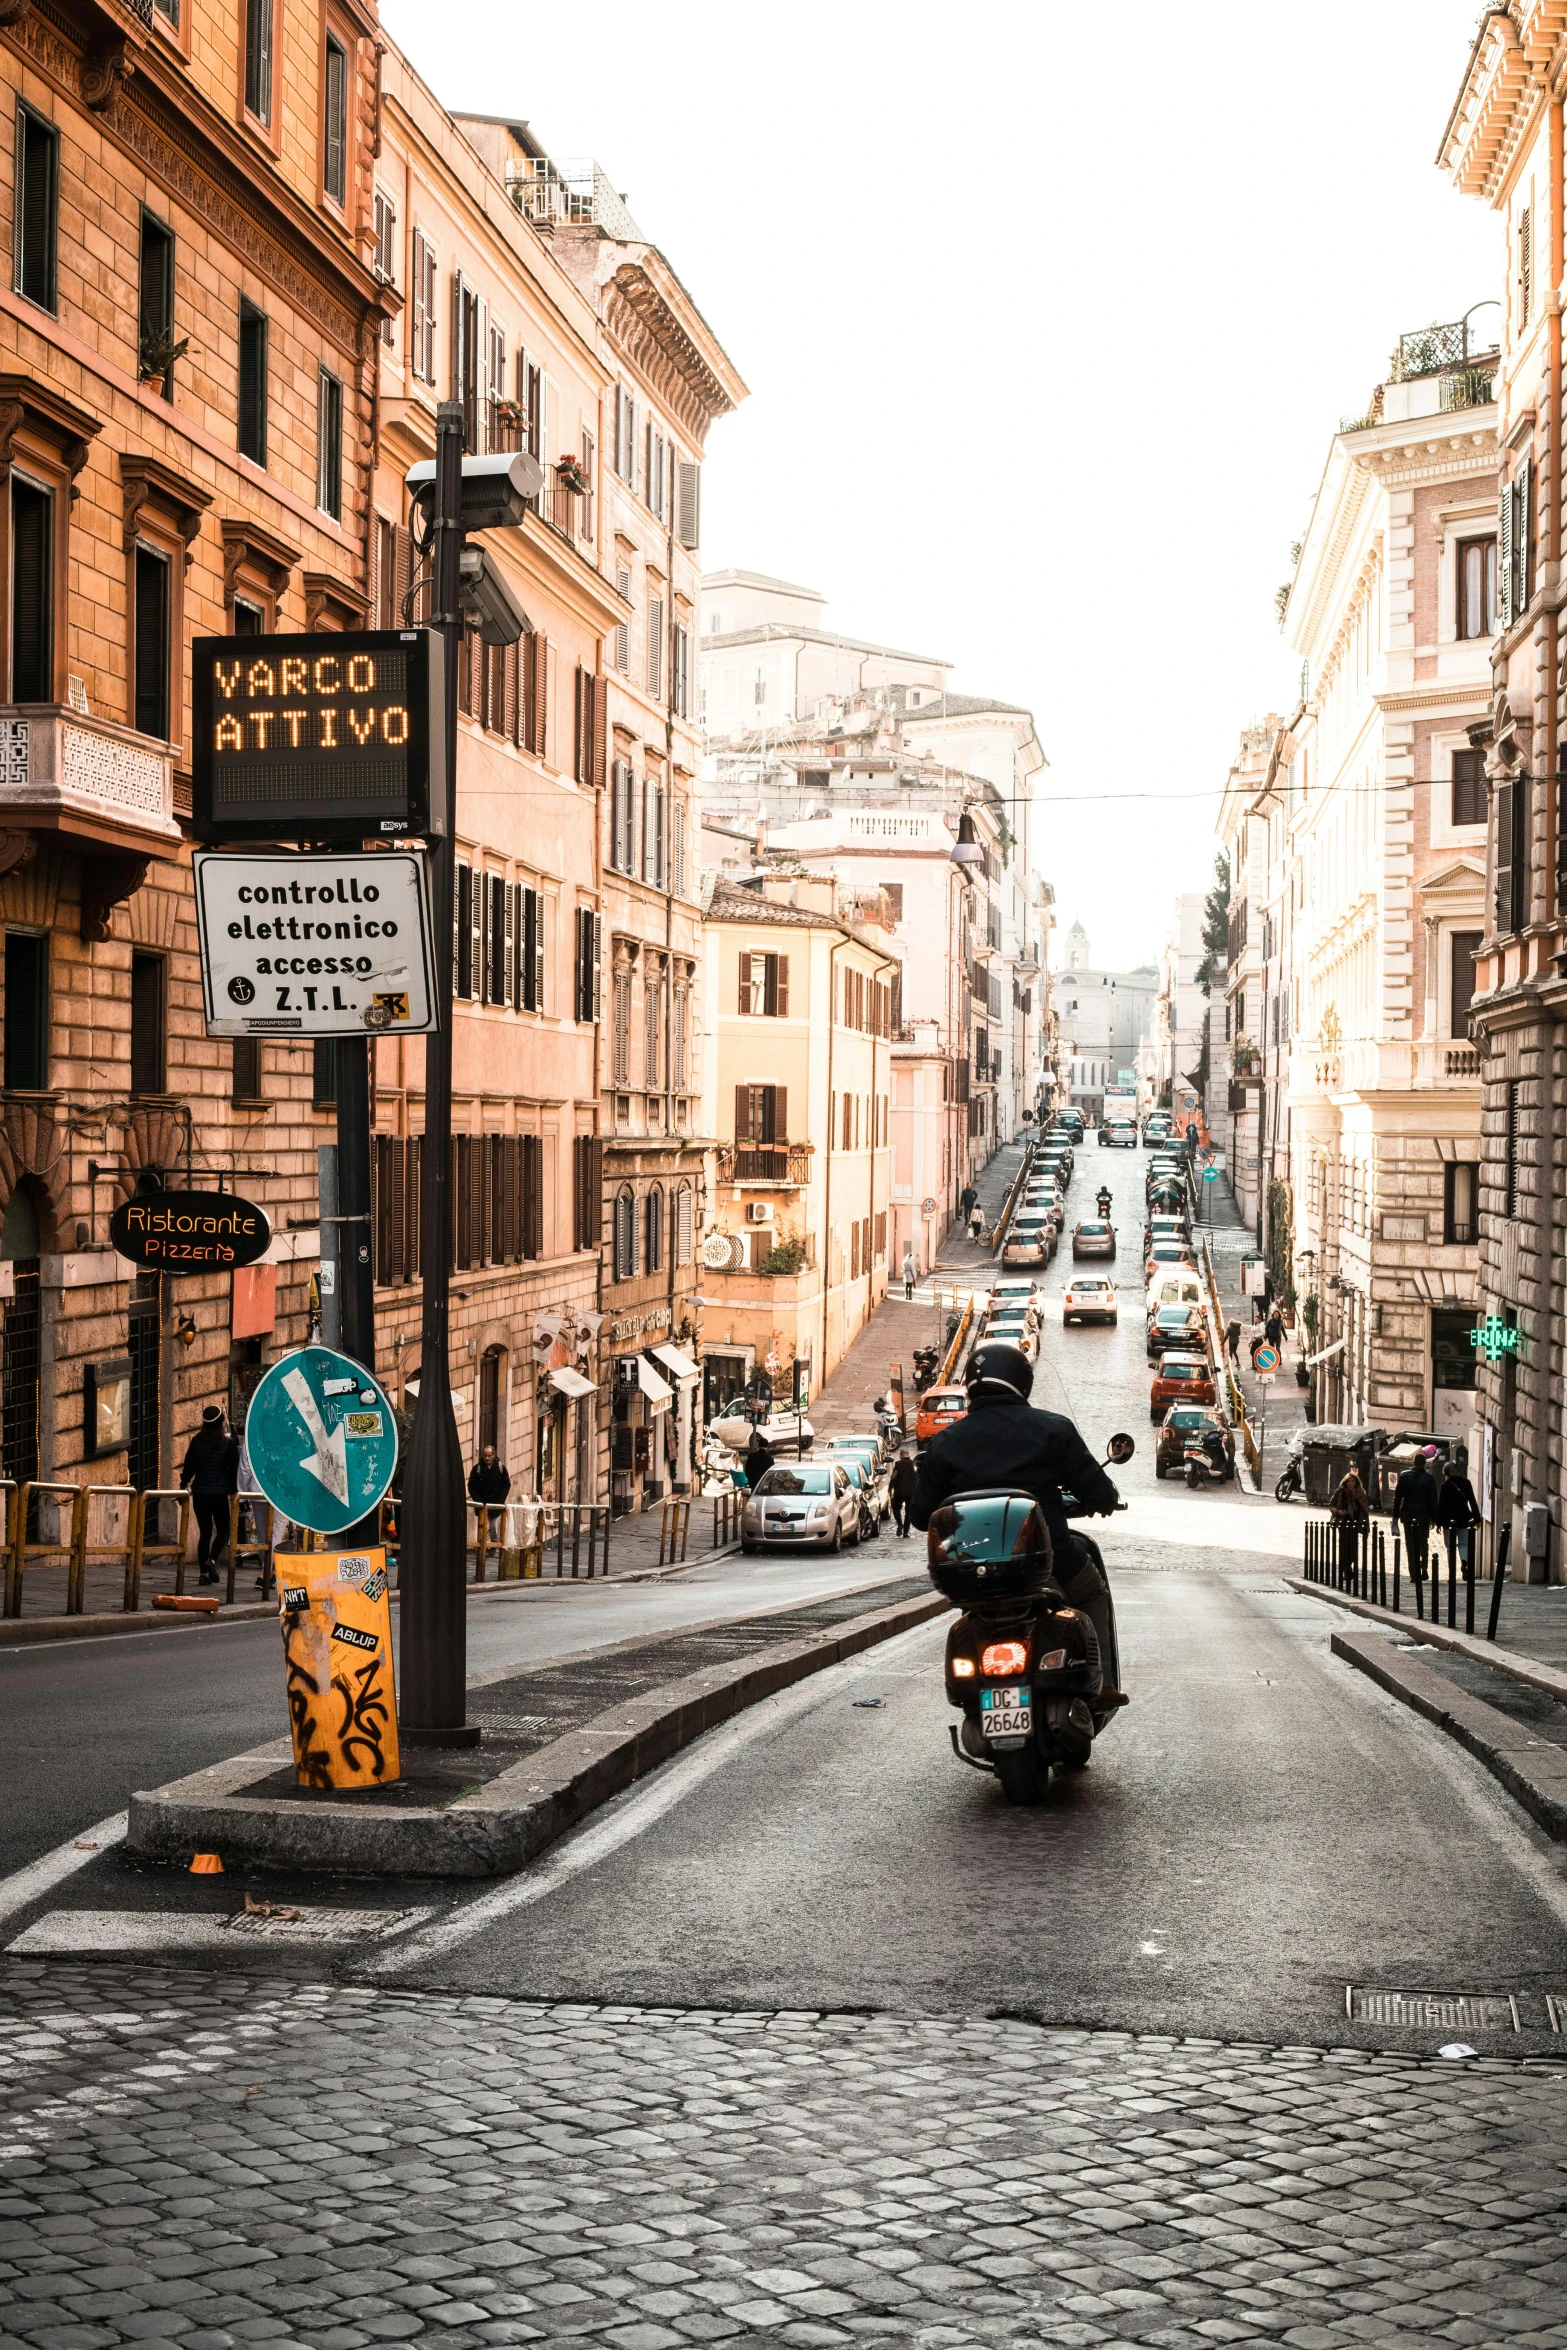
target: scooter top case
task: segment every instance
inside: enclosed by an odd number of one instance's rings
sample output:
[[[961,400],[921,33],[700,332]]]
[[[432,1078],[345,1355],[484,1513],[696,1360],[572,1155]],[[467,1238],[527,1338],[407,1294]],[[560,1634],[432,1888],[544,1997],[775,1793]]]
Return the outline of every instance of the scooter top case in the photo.
[[[933,1512],[928,1529],[927,1551],[930,1576],[941,1593],[964,1610],[992,1600],[1023,1597],[1042,1591],[1052,1578],[1051,1538],[1042,1513],[1032,1495],[1009,1488],[977,1489],[953,1495]]]

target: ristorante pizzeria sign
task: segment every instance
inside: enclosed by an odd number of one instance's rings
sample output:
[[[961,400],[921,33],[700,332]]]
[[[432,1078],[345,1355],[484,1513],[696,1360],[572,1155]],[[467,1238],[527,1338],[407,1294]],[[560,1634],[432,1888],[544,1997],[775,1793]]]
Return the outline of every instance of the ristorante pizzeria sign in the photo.
[[[120,1205],[110,1218],[110,1241],[116,1252],[136,1265],[179,1273],[243,1267],[257,1262],[272,1240],[269,1219],[260,1207],[233,1194],[190,1191],[165,1191],[137,1195]]]
[[[250,840],[357,842],[374,837],[427,836],[440,825],[441,791],[432,792],[432,761],[440,759],[444,643],[430,630],[411,630],[196,640],[193,649],[193,823],[197,838],[211,843]]]

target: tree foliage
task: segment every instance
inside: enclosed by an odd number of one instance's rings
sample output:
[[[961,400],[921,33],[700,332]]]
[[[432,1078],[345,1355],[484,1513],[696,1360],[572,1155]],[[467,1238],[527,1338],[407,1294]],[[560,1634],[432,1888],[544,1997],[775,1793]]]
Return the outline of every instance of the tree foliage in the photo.
[[[1215,857],[1215,882],[1205,901],[1202,929],[1203,958],[1197,971],[1197,981],[1206,994],[1211,992],[1213,982],[1227,958],[1231,884],[1229,860],[1222,850]]]

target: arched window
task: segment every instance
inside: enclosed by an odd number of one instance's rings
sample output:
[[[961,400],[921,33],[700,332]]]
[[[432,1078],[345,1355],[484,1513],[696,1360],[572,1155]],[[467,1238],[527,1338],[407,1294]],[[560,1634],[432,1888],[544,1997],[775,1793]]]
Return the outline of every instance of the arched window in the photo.
[[[616,1194],[614,1216],[614,1277],[618,1282],[635,1278],[637,1268],[636,1202],[634,1194],[629,1185]]]
[[[661,1187],[655,1186],[647,1194],[645,1206],[645,1235],[644,1270],[651,1273],[662,1269],[664,1248],[664,1195]]]

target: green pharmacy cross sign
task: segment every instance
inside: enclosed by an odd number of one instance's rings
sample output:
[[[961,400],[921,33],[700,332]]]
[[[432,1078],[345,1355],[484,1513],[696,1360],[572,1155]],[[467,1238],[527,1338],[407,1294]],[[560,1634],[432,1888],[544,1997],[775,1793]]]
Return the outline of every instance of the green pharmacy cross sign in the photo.
[[[1518,1355],[1521,1345],[1521,1334],[1517,1327],[1495,1315],[1489,1315],[1470,1332],[1470,1343],[1488,1363],[1494,1365],[1507,1355]]]

